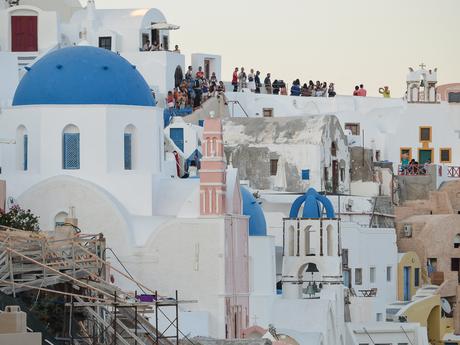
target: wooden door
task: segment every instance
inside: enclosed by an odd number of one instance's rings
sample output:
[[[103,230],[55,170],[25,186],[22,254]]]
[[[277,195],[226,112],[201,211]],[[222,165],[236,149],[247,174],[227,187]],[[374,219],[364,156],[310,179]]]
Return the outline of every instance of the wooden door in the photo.
[[[334,194],[338,192],[339,180],[339,174],[338,161],[336,160],[334,160],[332,166],[332,182],[333,186],[332,187],[332,191]]]
[[[11,50],[14,52],[21,52],[38,51],[38,21],[37,16],[11,16],[11,43],[12,41]]]

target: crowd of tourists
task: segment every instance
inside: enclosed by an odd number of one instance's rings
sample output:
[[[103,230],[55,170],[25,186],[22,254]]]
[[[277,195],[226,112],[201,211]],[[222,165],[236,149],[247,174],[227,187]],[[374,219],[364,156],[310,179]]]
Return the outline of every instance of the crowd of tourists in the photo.
[[[427,160],[424,164],[420,164],[414,159],[409,160],[409,159],[406,154],[401,159],[400,175],[425,175],[429,172],[429,168],[431,164],[431,160]]]
[[[168,92],[166,100],[167,107],[170,109],[183,109],[188,108],[195,109],[201,106],[204,101],[211,97],[222,95],[225,91],[225,87],[223,81],[218,81],[214,71],[207,79],[201,66],[198,71],[194,72],[192,66],[189,66],[184,78],[180,81],[176,81],[176,86],[174,90]]]
[[[240,70],[237,66],[233,71],[232,80],[233,92],[237,92],[248,88],[252,92],[260,94],[263,88],[265,94],[285,95],[311,97],[333,97],[336,95],[334,83],[321,82],[317,81],[315,84],[311,79],[309,82],[302,85],[299,79],[293,81],[289,90],[287,85],[284,80],[276,79],[272,80],[271,74],[268,72],[262,82],[261,72],[252,70],[251,68],[248,74],[242,66]]]

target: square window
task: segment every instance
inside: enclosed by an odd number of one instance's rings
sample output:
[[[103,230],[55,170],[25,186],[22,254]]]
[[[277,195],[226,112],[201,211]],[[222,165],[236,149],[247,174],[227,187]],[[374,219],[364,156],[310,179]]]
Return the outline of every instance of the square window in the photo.
[[[355,271],[355,285],[362,285],[362,269],[360,268],[356,268]]]
[[[345,123],[345,129],[351,131],[352,135],[360,135],[360,124],[358,123]]]
[[[440,162],[443,163],[450,163],[451,161],[451,149],[449,148],[441,148],[440,151]]]
[[[99,37],[99,48],[108,49],[106,50],[111,50],[112,48],[112,37],[108,36],[110,37]]]
[[[431,143],[432,137],[431,127],[420,127],[420,141],[430,141]]]
[[[400,159],[401,163],[406,164],[408,164],[412,158],[412,150],[411,148],[403,147],[404,148],[400,148]]]
[[[270,162],[270,175],[272,176],[276,176],[277,174],[278,159],[271,159]]]
[[[303,169],[302,172],[302,180],[309,180],[310,178],[310,170],[308,169]]]
[[[460,103],[460,92],[449,92],[448,95],[448,102],[451,103]]]
[[[273,117],[273,108],[263,108],[263,117]]]

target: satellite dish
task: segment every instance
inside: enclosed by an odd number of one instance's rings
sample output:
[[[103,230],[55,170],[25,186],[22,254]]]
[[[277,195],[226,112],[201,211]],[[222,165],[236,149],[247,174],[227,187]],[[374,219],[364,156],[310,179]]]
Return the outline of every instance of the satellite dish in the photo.
[[[441,307],[443,311],[447,314],[450,314],[452,311],[452,309],[449,302],[444,298],[441,298]]]

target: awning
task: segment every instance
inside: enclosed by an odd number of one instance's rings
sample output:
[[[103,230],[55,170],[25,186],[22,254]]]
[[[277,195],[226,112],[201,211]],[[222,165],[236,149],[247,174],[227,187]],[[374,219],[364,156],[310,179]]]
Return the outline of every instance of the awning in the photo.
[[[162,23],[157,23],[150,25],[147,29],[167,30],[177,30],[181,27],[176,25],[175,25],[164,22]]]

